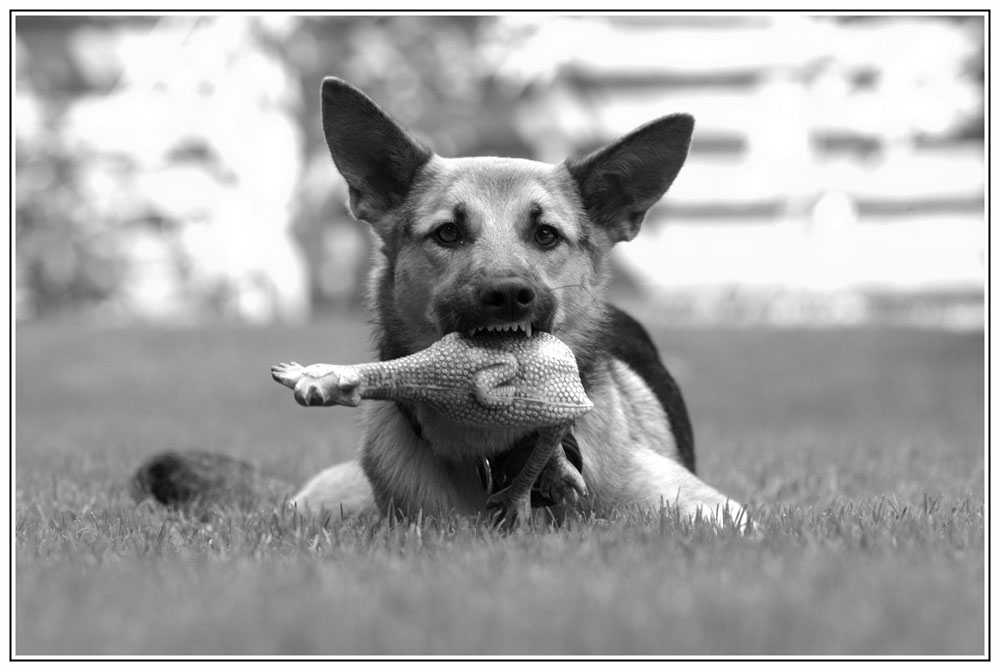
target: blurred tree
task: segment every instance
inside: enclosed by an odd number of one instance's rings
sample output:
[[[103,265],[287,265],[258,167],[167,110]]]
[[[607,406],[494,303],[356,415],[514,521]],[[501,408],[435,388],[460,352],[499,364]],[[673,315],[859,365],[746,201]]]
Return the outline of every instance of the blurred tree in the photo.
[[[16,305],[19,318],[44,316],[69,310],[87,309],[113,293],[122,276],[122,268],[112,240],[103,234],[105,222],[96,216],[82,191],[78,158],[62,140],[58,128],[59,113],[73,93],[86,87],[84,80],[64,56],[65,48],[52,38],[51,26],[34,23],[28,25],[40,44],[53,46],[47,58],[39,58],[26,45],[20,32],[17,39],[15,158],[16,181],[14,230],[16,242]]]
[[[72,306],[82,309],[100,308],[100,314],[120,320],[135,318],[190,320],[216,316],[258,321],[302,318],[306,310],[303,264],[289,240],[290,207],[303,163],[296,119],[297,89],[283,63],[264,42],[282,37],[281,26],[247,17],[140,18],[68,21],[55,17],[39,17],[18,25],[17,242],[19,317],[57,312]]]

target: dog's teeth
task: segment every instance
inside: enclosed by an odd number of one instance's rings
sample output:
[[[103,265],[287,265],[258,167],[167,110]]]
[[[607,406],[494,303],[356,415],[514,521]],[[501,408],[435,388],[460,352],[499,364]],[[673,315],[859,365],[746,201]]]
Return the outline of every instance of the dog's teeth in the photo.
[[[523,333],[530,338],[533,332],[532,326],[529,320],[524,322],[517,322],[497,324],[481,327],[477,327],[464,332],[471,337],[479,334],[488,333]]]

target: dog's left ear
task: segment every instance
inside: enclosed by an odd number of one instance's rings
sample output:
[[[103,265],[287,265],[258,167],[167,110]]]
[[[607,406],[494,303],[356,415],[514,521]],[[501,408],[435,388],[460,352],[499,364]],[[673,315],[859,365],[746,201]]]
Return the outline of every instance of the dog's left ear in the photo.
[[[627,241],[636,236],[647,210],[659,200],[671,185],[686,159],[694,125],[693,117],[686,114],[673,114],[646,124],[613,143],[581,159],[566,161],[566,167],[578,185],[585,207],[593,222],[607,230],[612,242]]]

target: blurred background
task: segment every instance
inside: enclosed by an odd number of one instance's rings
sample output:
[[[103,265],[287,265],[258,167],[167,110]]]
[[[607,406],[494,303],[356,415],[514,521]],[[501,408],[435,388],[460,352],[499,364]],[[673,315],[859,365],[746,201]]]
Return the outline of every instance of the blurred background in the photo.
[[[650,214],[638,239],[615,250],[616,294],[676,323],[851,324],[879,322],[982,328],[985,266],[983,65],[984,25],[982,16],[868,17],[794,15],[562,17],[526,13],[500,16],[98,16],[16,16],[15,132],[16,136],[16,315],[19,322],[71,315],[99,323],[295,322],[358,306],[371,242],[365,226],[350,219],[345,189],[322,139],[318,91],[323,75],[337,75],[359,86],[442,155],[512,154],[552,162],[586,152],[653,118],[681,110],[698,120],[689,161],[666,198]]]

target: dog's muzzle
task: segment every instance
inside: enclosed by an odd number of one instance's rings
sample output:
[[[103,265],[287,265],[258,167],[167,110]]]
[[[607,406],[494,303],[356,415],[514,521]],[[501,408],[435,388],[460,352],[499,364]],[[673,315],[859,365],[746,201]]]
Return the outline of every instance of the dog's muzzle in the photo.
[[[551,332],[555,308],[555,300],[550,291],[542,290],[537,282],[518,276],[494,278],[480,278],[461,290],[451,294],[439,302],[436,309],[443,333],[455,331],[471,335],[483,332],[519,332],[529,337],[537,331]]]

